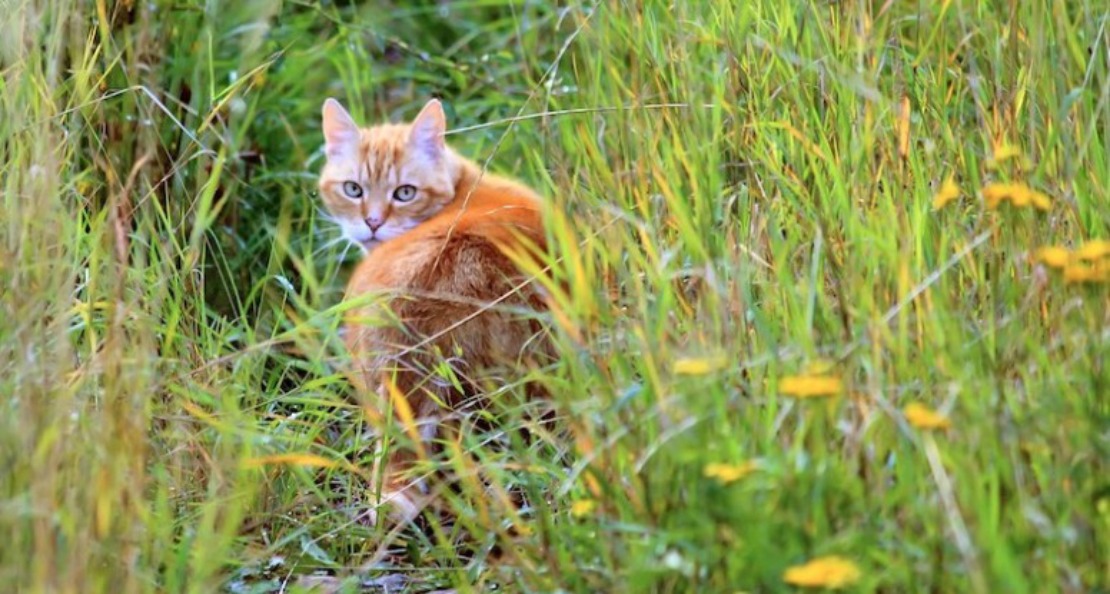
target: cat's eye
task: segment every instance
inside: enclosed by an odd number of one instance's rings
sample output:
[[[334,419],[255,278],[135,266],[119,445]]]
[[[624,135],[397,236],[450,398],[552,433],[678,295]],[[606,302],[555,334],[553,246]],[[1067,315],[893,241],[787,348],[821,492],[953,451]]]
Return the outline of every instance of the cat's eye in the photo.
[[[402,185],[395,189],[393,193],[393,199],[399,202],[408,202],[415,198],[418,189],[411,185]]]
[[[353,181],[347,181],[343,183],[343,191],[346,196],[353,199],[361,198],[363,194],[363,190],[360,184]]]

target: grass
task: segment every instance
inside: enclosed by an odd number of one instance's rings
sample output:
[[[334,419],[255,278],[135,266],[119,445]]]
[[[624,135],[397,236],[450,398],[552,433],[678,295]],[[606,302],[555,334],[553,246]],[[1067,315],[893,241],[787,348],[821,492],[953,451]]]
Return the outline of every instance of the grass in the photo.
[[[1071,282],[1033,257],[1036,249],[1110,238],[1110,10],[1095,0],[892,2],[512,2],[503,0],[398,3],[0,0],[0,467],[0,582],[25,592],[263,592],[305,589],[305,576],[332,576],[329,587],[590,592],[787,592],[787,569],[831,555],[858,568],[855,592],[1104,592],[1110,589],[1110,285]],[[458,150],[527,180],[551,198],[554,277],[567,283],[549,320],[563,357],[555,367],[533,374],[551,389],[565,435],[543,434],[528,444],[475,431],[448,445],[440,463],[462,477],[445,499],[459,521],[394,532],[353,520],[373,486],[363,413],[343,376],[344,354],[336,339],[344,278],[357,256],[337,242],[313,192],[320,163],[318,109],[325,96],[339,96],[363,122],[409,117],[432,94],[446,99]],[[1052,198],[1048,211],[983,203],[987,183],[1021,182]],[[809,373],[843,386],[834,397],[790,397]],[[915,402],[946,417],[948,429],[918,429],[902,411]],[[521,405],[498,409],[501,429],[531,424]],[[950,176],[959,188],[958,200],[934,211],[933,197]],[[513,380],[498,398],[511,403],[521,382]],[[510,505],[509,492],[525,493],[528,507]]]

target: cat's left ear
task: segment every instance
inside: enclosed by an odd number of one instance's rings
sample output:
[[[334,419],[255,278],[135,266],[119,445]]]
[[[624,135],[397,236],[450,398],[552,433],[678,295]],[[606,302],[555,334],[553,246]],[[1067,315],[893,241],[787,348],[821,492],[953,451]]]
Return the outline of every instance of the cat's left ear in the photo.
[[[440,160],[446,150],[444,136],[446,129],[446,119],[442,105],[438,99],[429,100],[413,121],[409,141],[411,147],[421,152],[434,161]]]

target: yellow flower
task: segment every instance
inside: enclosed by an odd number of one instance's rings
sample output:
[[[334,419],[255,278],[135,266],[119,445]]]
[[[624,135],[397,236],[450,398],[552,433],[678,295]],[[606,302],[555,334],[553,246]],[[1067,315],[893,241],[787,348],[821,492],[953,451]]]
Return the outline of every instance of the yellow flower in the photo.
[[[1075,253],[1076,257],[1080,260],[1087,261],[1095,261],[1110,256],[1110,241],[1098,239],[1087,242],[1077,249]]]
[[[1053,246],[1039,248],[1035,253],[1034,258],[1038,261],[1052,268],[1064,268],[1068,263],[1071,257],[1069,252],[1066,248]]]
[[[993,154],[985,160],[985,165],[987,169],[998,169],[1003,162],[1015,159],[1019,161],[1019,166],[1023,169],[1027,170],[1032,168],[1032,162],[1025,158],[1021,150],[1018,146],[1003,141],[993,145]]]
[[[839,377],[831,375],[805,375],[803,376],[792,376],[783,378],[780,384],[780,390],[783,394],[800,398],[806,398],[835,395],[843,391],[843,385]]]
[[[960,197],[960,191],[954,180],[954,177],[950,174],[934,197],[932,202],[934,210],[938,210]]]
[[[678,375],[704,375],[718,370],[726,366],[728,362],[727,358],[723,356],[717,356],[713,357],[693,358],[680,358],[674,362],[673,372]]]
[[[1031,191],[1030,198],[1034,207],[1035,208],[1041,211],[1050,211],[1052,204],[1051,199],[1046,194],[1035,191]]]
[[[1110,261],[1105,262],[1098,262],[1092,265],[1075,264],[1064,267],[1063,276],[1066,283],[1105,283],[1110,282]]]
[[[998,207],[1002,201],[1009,200],[1014,207],[1023,208],[1031,205],[1039,210],[1045,211],[1051,208],[1051,200],[1048,196],[1021,183],[1011,183],[993,182],[983,188],[982,193],[987,208],[994,209]]]
[[[992,183],[985,186],[982,190],[982,194],[987,208],[992,209],[997,208],[1001,201],[1007,198],[1010,192],[1011,184]]]
[[[757,463],[754,461],[748,461],[738,464],[711,463],[706,465],[704,469],[704,476],[716,479],[721,483],[726,485],[741,479],[754,472],[757,468]]]
[[[1022,154],[1020,147],[1004,142],[994,147],[994,153],[991,157],[996,164],[1016,157],[1020,157]]]
[[[951,424],[950,420],[946,417],[919,403],[910,403],[903,409],[903,413],[910,424],[916,428],[932,430],[935,429],[946,429],[950,428]]]
[[[571,515],[577,518],[580,518],[588,515],[592,513],[596,507],[596,502],[592,500],[585,499],[581,500],[578,500],[573,503],[571,507]]]
[[[1110,241],[1098,239],[1087,242],[1073,252],[1061,247],[1045,247],[1035,251],[1035,259],[1051,267],[1063,269],[1063,278],[1068,283],[1106,283],[1110,281]]]
[[[783,578],[786,583],[797,586],[811,588],[823,588],[836,589],[845,587],[857,582],[861,576],[860,569],[852,562],[839,556],[828,556],[814,559],[802,565],[788,568],[784,574]]]

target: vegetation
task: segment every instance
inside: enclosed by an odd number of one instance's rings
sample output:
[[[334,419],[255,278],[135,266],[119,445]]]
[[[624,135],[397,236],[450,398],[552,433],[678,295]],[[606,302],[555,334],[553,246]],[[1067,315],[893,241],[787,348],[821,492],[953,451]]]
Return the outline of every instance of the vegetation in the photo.
[[[271,592],[324,588],[407,591],[772,592],[836,585],[862,592],[1095,592],[1110,589],[1110,259],[1099,240],[1110,240],[1110,8],[1095,0],[892,2],[571,2],[476,0],[438,2],[0,0],[0,536],[0,582],[23,592]],[[549,387],[561,432],[537,428],[522,405],[504,404],[493,429],[468,433],[427,464],[452,469],[459,481],[441,494],[457,521],[433,513],[419,526],[399,530],[358,520],[374,486],[364,412],[346,380],[339,340],[343,282],[358,255],[338,241],[313,192],[320,161],[319,107],[327,96],[340,97],[363,122],[409,118],[430,95],[446,100],[455,148],[536,185],[552,201],[553,277],[565,285],[547,319],[563,356],[557,365],[511,381],[497,399],[512,404],[526,378]],[[527,443],[495,432],[533,428]]]

